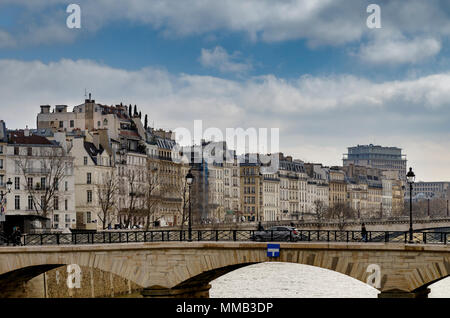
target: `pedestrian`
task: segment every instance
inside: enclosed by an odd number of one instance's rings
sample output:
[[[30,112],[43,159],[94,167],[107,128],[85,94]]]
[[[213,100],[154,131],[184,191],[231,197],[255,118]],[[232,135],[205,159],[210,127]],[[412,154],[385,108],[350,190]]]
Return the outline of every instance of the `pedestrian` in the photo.
[[[257,230],[260,231],[264,231],[264,229],[261,223],[261,220],[258,224],[258,226]]]
[[[14,246],[19,245],[21,245],[21,233],[19,227],[14,227],[14,230],[12,234],[12,238],[13,244]]]
[[[364,223],[362,223],[362,227],[361,231],[362,239],[364,242],[367,242],[367,231]]]

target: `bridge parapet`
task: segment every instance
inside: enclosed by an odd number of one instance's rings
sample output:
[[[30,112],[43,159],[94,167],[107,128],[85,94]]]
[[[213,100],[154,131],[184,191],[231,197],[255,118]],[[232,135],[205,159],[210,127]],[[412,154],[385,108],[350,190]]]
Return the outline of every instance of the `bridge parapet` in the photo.
[[[383,296],[425,295],[424,289],[430,284],[450,275],[450,249],[443,245],[430,245],[408,244],[316,242],[280,243],[280,256],[276,258],[267,257],[267,244],[259,242],[161,242],[157,243],[140,243],[101,245],[18,247],[6,247],[0,249],[0,282],[22,279],[28,279],[43,272],[50,267],[71,264],[94,268],[117,275],[142,287],[144,296],[160,297],[208,297],[209,283],[216,278],[236,269],[253,264],[264,262],[288,262],[314,266],[342,273],[366,283],[370,282],[371,272],[367,269],[374,264],[379,267],[379,288]],[[0,284],[0,288],[5,288],[5,284]]]

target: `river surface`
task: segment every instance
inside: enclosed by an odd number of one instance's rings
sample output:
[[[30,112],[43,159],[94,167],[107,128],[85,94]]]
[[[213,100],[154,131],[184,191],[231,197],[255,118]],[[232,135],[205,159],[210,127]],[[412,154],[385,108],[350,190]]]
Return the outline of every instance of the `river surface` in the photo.
[[[213,298],[377,298],[378,291],[374,288],[357,280],[343,274],[321,268],[305,265],[286,263],[269,262],[257,264],[245,267],[234,271],[222,276],[211,282],[210,297]],[[431,291],[429,295],[430,298],[450,298],[450,277],[438,282],[430,286]],[[134,294],[121,296],[122,297],[142,297],[139,292]]]
[[[364,283],[343,274],[316,267],[305,265],[285,263],[274,263],[272,262],[253,265],[233,271],[211,282],[210,297],[213,298],[376,298],[378,293],[376,289]],[[430,286],[431,291],[429,298],[450,298],[450,278],[446,278]]]

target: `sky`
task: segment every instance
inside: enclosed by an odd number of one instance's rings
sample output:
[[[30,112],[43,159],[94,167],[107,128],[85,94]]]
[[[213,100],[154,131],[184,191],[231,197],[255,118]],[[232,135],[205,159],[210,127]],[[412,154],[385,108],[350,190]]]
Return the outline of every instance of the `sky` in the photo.
[[[0,0],[0,119],[5,120],[9,129],[35,127],[39,105],[67,104],[70,108],[83,102],[86,90],[100,104],[135,104],[156,128],[173,129],[180,127],[193,128],[194,120],[202,120],[203,128],[216,127],[225,132],[225,128],[279,128],[281,151],[301,160],[329,165],[342,165],[342,156],[351,145],[373,144],[401,147],[419,181],[450,181],[450,52],[449,48],[450,22],[450,2],[435,0],[386,1],[376,0],[225,0],[221,1],[195,0],[69,0]],[[74,21],[67,9],[71,3],[80,7],[80,28],[69,28],[66,20]],[[366,20],[373,18],[373,11],[367,11],[369,4],[377,4],[380,9],[380,28],[369,28]]]

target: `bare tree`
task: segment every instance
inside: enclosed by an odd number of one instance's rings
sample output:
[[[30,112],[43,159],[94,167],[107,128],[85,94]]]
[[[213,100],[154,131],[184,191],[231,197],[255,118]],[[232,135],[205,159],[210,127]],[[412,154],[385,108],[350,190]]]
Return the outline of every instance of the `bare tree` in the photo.
[[[100,215],[98,217],[103,225],[103,229],[106,229],[107,225],[111,222],[111,214],[116,206],[119,189],[119,180],[115,172],[111,171],[103,174],[103,179],[101,183],[96,185],[97,194],[101,211]]]
[[[133,222],[137,217],[143,217],[143,210],[141,204],[140,206],[141,199],[144,195],[144,192],[140,184],[139,175],[141,171],[128,167],[126,174],[126,180],[128,187],[128,193],[124,193],[128,197],[127,207],[123,210],[121,212],[125,219],[125,227],[128,228]]]
[[[165,183],[166,189],[166,197],[170,197],[174,202],[177,202],[175,210],[177,219],[180,220],[181,231],[187,223],[189,218],[189,214],[188,213],[190,196],[189,191],[189,187],[186,180],[184,173],[179,172],[176,178],[174,183]]]
[[[334,219],[338,221],[338,226],[340,230],[344,230],[347,220],[354,218],[355,214],[353,210],[344,203],[338,203],[328,209],[327,217],[331,219]]]
[[[165,190],[160,181],[161,181],[156,164],[150,160],[147,165],[146,179],[146,183],[144,191],[144,210],[146,222],[146,230],[148,230],[152,221],[157,221],[162,217],[158,214],[161,201],[161,193],[165,193]]]
[[[33,156],[29,152],[27,156],[19,155],[15,162],[18,169],[24,177],[25,181],[24,187],[31,198],[32,207],[36,214],[47,218],[52,215],[54,210],[58,207],[59,203],[60,186],[73,169],[73,161],[71,157],[67,156],[63,148],[56,147],[51,149],[41,148],[38,156]],[[34,184],[36,175],[40,179],[38,183]],[[38,161],[40,164],[40,168],[35,167]]]
[[[318,199],[314,201],[314,207],[315,217],[318,222],[318,227],[320,228],[322,222],[325,217],[326,217],[327,211],[328,210],[326,204],[321,200]]]

